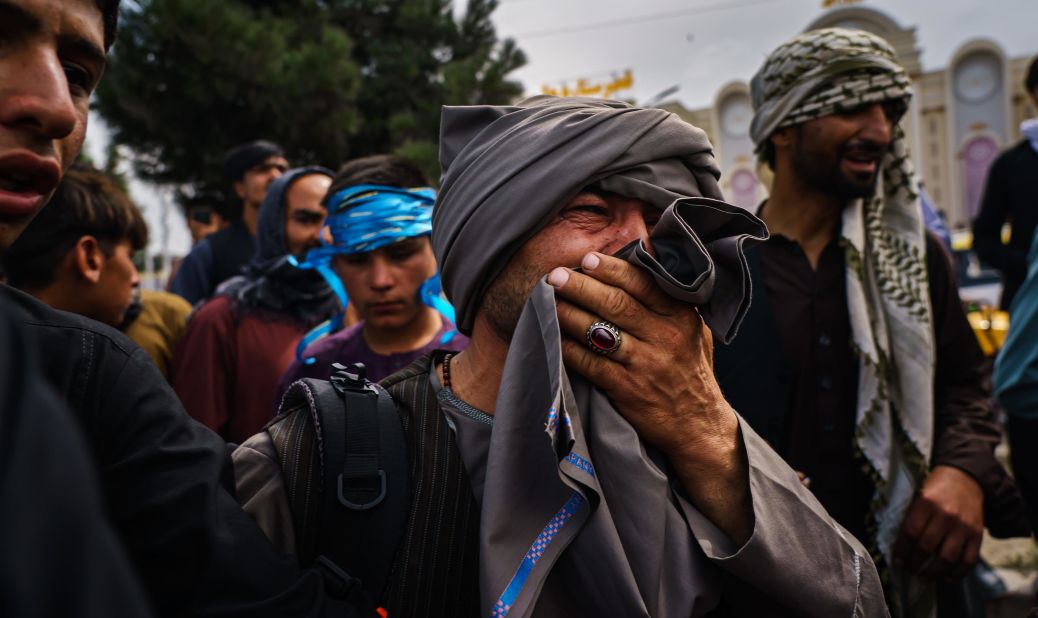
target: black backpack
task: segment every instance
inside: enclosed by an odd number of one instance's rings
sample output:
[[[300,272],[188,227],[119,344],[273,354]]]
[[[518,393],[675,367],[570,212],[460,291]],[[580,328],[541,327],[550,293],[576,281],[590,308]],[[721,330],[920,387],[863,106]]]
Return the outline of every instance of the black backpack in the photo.
[[[407,519],[410,504],[409,463],[403,427],[395,404],[384,388],[365,379],[365,366],[359,363],[346,367],[335,363],[331,380],[303,379],[291,384],[282,401],[279,413],[265,428],[276,448],[293,517],[298,559],[303,566],[319,566],[334,595],[351,600],[358,608],[373,612],[389,581],[391,568]]]

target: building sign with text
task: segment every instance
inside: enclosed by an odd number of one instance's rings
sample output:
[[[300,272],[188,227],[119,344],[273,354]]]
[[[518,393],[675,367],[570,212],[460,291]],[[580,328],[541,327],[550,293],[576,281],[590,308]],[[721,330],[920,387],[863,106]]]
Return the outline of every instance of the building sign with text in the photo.
[[[542,94],[566,97],[596,97],[608,99],[614,98],[616,93],[631,89],[633,85],[633,75],[631,69],[625,69],[622,74],[612,76],[599,80],[580,78],[574,84],[563,82],[556,85],[542,85]]]

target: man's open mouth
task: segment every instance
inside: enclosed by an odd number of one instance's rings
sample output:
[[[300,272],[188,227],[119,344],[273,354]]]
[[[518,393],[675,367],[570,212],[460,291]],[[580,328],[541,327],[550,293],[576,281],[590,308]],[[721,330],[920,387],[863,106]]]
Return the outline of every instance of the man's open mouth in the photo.
[[[843,159],[852,172],[859,173],[875,173],[877,169],[881,157],[879,153],[868,152],[864,151],[851,151],[844,154]]]
[[[21,217],[31,215],[42,206],[43,201],[56,187],[61,177],[61,169],[56,160],[40,157],[27,151],[23,151],[0,156],[0,217]]]
[[[40,193],[35,190],[35,183],[33,179],[26,175],[22,175],[17,173],[9,174],[0,173],[0,190],[12,193],[18,193],[22,194],[29,193]]]
[[[0,156],[0,190],[14,193],[47,195],[55,189],[61,177],[61,168],[54,159],[41,157],[25,151]]]

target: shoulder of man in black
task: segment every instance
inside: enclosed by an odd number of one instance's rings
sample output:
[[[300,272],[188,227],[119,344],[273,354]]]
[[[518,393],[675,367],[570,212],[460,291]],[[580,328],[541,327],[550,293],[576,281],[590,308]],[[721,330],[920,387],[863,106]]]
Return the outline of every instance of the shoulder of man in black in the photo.
[[[1024,139],[1003,150],[992,163],[987,176],[986,189],[990,191],[992,183],[1010,183],[1013,177],[1019,175],[1031,180],[1034,176],[1035,171],[1038,167],[1038,153],[1034,149],[1029,140]]]
[[[1031,143],[1028,139],[1023,139],[1004,151],[999,157],[1000,159],[1015,160],[1033,160],[1038,161],[1038,158],[1032,159],[1032,157],[1038,156],[1038,152],[1035,151]]]
[[[1001,152],[992,163],[988,174],[989,182],[993,175],[996,180],[1006,181],[1007,175],[1023,173],[1034,167],[1038,167],[1038,154],[1028,140],[1024,139],[1010,146]]]
[[[246,236],[252,237],[242,221],[239,219],[233,221],[228,225],[210,234],[206,239],[211,243],[219,244],[234,241],[245,237]]]
[[[26,293],[4,285],[3,290],[15,312],[16,320],[20,322],[36,343],[43,373],[70,405],[77,409],[88,403],[84,398],[87,394],[88,384],[96,373],[113,369],[113,362],[123,365],[138,352],[140,361],[147,359],[134,343],[123,334],[108,326],[76,314],[54,309]]]
[[[323,580],[319,572],[302,573],[292,559],[277,554],[233,497],[233,472],[226,443],[215,434],[190,418],[169,386],[142,349],[117,331],[88,319],[53,309],[17,290],[0,285],[0,293],[8,298],[14,314],[35,346],[45,378],[65,400],[86,436],[99,473],[105,505],[157,610],[162,615],[204,614],[218,616],[259,609],[261,615],[317,615],[339,604],[325,597]]]
[[[215,268],[219,270],[221,265],[229,260],[242,264],[248,264],[256,250],[256,239],[249,232],[242,221],[238,220],[215,232],[205,239],[213,251],[213,260]]]

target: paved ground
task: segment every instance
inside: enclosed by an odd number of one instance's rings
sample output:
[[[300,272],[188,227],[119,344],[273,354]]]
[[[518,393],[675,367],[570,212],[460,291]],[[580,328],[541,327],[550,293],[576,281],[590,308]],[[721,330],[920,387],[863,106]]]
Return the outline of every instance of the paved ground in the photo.
[[[997,574],[1006,586],[1006,593],[991,601],[988,606],[987,618],[1023,618],[1030,610],[1038,605],[1035,593],[1038,582],[1038,544],[1031,538],[996,539],[985,533],[981,553],[983,559],[994,568]],[[995,456],[1010,472],[1008,445],[1004,442],[996,448]]]
[[[994,568],[1007,587],[1006,594],[990,603],[988,609],[988,618],[1023,618],[1031,608],[1038,606],[1038,600],[1035,595],[1036,585],[1038,581],[1038,546],[1032,538],[1019,538],[1002,540],[991,538],[986,532],[981,551],[983,559]],[[996,457],[1009,469],[1007,448],[1005,442],[996,449]]]
[[[1016,539],[1000,540],[985,536],[982,548],[982,557],[995,568],[997,573],[1007,586],[1006,594],[990,603],[988,609],[988,618],[1023,618],[1028,610],[1038,605],[1035,595],[1035,584],[1038,579],[1038,547],[1032,539]]]

